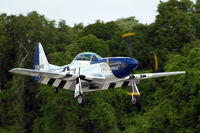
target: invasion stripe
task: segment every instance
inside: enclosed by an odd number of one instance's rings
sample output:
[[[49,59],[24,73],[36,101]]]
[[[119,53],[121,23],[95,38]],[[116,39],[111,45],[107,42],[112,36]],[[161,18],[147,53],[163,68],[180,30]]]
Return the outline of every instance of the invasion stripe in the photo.
[[[130,81],[124,81],[123,85],[121,86],[123,87],[128,86],[129,82]]]
[[[39,78],[42,80],[38,81],[43,84],[47,84],[50,78]]]
[[[108,88],[115,88],[116,83],[111,83]]]
[[[56,79],[53,84],[52,86],[57,87],[58,87],[59,83],[60,85],[61,80],[60,79]]]
[[[53,85],[53,84],[56,79],[52,78],[48,81],[47,85],[48,84],[49,85]]]
[[[62,80],[58,86],[59,88],[63,88],[65,85],[67,81],[63,80]]]
[[[101,89],[104,90],[108,89],[110,84],[109,83],[105,83],[105,85],[104,83]]]
[[[64,86],[63,88],[66,89],[70,89],[71,86],[73,82],[71,81],[67,81],[67,82]]]
[[[121,87],[123,83],[124,82],[119,81],[121,82],[117,82],[117,85],[116,83],[115,88]]]
[[[79,84],[79,78],[76,78],[76,84]]]

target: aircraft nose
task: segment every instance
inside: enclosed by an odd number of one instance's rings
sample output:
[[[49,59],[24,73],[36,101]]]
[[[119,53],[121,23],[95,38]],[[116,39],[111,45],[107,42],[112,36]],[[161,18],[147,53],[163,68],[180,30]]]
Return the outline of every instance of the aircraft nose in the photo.
[[[130,71],[135,70],[138,66],[139,62],[135,59],[131,58],[127,58],[125,62],[126,62],[127,66],[127,69]]]

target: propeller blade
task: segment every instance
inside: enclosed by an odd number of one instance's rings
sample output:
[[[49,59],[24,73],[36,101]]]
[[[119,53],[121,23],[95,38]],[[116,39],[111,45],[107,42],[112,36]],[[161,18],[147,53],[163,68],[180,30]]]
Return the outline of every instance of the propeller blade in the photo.
[[[156,53],[154,53],[155,65],[155,72],[156,72],[158,68],[158,64],[157,57]]]
[[[137,34],[133,33],[129,32],[131,33],[126,33],[121,36],[124,38],[129,36],[133,36]]]
[[[130,57],[133,57],[132,51],[133,53],[132,48],[132,37],[136,35],[137,34],[133,33],[129,32],[131,33],[126,33],[122,35],[122,38],[124,38],[126,42],[128,48],[128,52]]]
[[[135,96],[140,95],[140,93],[138,93],[126,92],[127,95],[132,95],[130,96],[134,95]]]

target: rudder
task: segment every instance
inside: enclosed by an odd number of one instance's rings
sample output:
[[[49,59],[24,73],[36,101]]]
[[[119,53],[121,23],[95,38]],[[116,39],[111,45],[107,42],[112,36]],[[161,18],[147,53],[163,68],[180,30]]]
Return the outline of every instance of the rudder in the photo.
[[[40,42],[38,42],[37,44],[36,42],[34,57],[34,62],[33,69],[36,70],[48,70],[49,68],[49,64],[43,48]],[[39,77],[34,77],[34,80],[37,81],[39,80]]]

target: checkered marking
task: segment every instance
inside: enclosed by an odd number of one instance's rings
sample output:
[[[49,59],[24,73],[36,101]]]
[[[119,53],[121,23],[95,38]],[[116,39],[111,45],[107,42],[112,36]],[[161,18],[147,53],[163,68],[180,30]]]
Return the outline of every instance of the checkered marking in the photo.
[[[71,86],[73,82],[72,81],[68,81],[59,79],[49,78],[41,78],[39,82],[43,84],[49,85],[52,86],[60,88],[69,89],[70,89]]]
[[[58,79],[50,78],[40,78],[40,82],[39,80],[40,83],[56,87],[60,88],[69,89],[73,90],[73,87],[71,86],[75,85],[72,83],[76,82],[76,84],[79,82],[75,81],[70,81]],[[130,86],[131,84],[131,82],[129,81],[121,81],[119,82],[106,83],[104,84],[99,88],[101,90],[105,90],[111,88],[117,88],[121,87]]]
[[[119,82],[107,83],[103,85],[101,89],[104,90],[111,88],[117,88],[121,87],[130,86],[131,84],[131,82],[129,81],[121,81]]]

